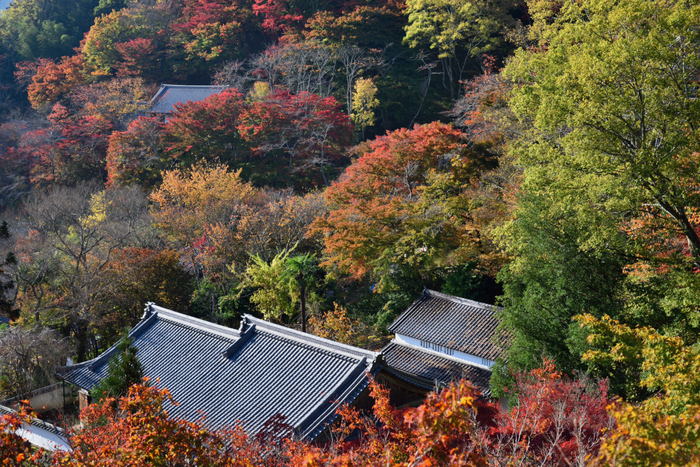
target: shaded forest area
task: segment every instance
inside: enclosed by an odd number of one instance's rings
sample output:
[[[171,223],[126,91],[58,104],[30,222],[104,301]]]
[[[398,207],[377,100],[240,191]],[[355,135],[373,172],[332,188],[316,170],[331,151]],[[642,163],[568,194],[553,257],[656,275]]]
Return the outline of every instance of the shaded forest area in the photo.
[[[425,287],[502,306],[503,323],[515,337],[508,356],[491,378],[494,395],[505,394],[520,372],[534,370],[550,360],[563,375],[604,378],[620,404],[608,453],[631,446],[658,456],[664,466],[699,439],[700,208],[697,82],[700,70],[699,2],[450,0],[365,1],[223,0],[16,0],[0,14],[0,169],[2,314],[13,319],[13,327],[0,334],[1,392],[10,396],[50,382],[52,366],[69,356],[80,362],[93,357],[118,340],[123,327],[139,320],[146,300],[232,327],[244,311],[292,326],[305,322],[312,333],[371,348],[382,346],[387,326]],[[167,120],[148,113],[149,101],[162,83],[229,86],[206,100],[182,104]],[[52,361],[40,350],[58,343]],[[677,439],[653,449],[655,440]]]

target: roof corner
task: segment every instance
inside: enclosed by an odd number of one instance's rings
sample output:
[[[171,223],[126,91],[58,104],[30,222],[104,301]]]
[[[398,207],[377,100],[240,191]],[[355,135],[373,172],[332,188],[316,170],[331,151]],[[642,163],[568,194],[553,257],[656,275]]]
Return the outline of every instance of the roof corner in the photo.
[[[145,306],[144,313],[141,318],[141,320],[148,318],[153,312],[154,314],[154,308],[155,303],[148,301],[150,302],[146,302]]]

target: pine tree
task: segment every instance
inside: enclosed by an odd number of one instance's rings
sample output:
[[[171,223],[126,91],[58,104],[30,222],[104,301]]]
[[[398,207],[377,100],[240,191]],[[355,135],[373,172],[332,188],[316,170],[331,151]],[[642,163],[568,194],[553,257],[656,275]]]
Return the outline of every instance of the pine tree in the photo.
[[[137,349],[133,344],[133,338],[132,340],[126,332],[117,347],[117,354],[110,360],[106,376],[91,390],[93,397],[99,400],[109,397],[117,399],[128,394],[129,388],[134,384],[143,384],[143,367],[136,355]]]

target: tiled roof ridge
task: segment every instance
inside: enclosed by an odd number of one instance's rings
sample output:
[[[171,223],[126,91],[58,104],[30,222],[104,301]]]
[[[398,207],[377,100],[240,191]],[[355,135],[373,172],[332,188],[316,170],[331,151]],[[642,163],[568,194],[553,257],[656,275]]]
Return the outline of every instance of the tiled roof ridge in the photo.
[[[255,324],[258,332],[266,332],[277,335],[299,344],[303,344],[331,352],[336,354],[340,353],[357,360],[358,359],[367,358],[368,361],[374,361],[380,353],[367,350],[333,341],[329,339],[319,337],[309,333],[305,333],[288,327],[276,324],[245,314],[243,319],[251,324]]]
[[[224,334],[219,332],[214,332],[210,330],[204,328],[200,326],[194,325],[174,319],[168,316],[160,316],[156,315],[157,320],[166,322],[172,325],[188,329],[193,331],[199,333],[220,338],[229,340],[235,342],[237,338],[238,340],[240,335],[236,329],[231,329],[231,335]]]
[[[231,86],[226,85],[192,85],[174,84],[170,84],[164,83],[160,85],[162,90],[163,87],[174,87],[195,88],[227,88]]]
[[[229,339],[238,339],[241,335],[239,330],[214,323],[205,320],[181,313],[148,302],[142,320],[152,313],[156,315],[158,319],[163,319],[174,324],[178,324],[203,333]],[[136,325],[132,331],[133,333],[139,325]]]
[[[426,288],[423,293],[425,294],[446,300],[461,304],[478,308],[484,311],[495,312],[501,310],[501,307],[460,297],[443,293]]]
[[[461,364],[475,368],[489,371],[493,371],[491,369],[484,366],[477,365],[462,359],[429,349],[417,346],[404,342],[397,341],[393,339],[380,351],[383,352],[392,345],[401,346],[408,348],[414,349],[425,353],[431,355],[438,357]]]
[[[225,85],[189,85],[167,84],[161,84],[161,86],[151,100],[152,103],[158,100],[165,90],[169,88],[217,88],[226,89],[231,86]]]
[[[226,327],[168,309],[149,302],[142,317],[141,321],[134,326],[129,333],[130,337],[135,338],[156,320],[163,320],[175,325],[179,325],[204,334],[226,339],[233,341],[238,339],[240,335],[239,331],[235,329]],[[91,370],[100,365],[106,360],[110,360],[117,348],[119,341],[110,347],[101,354],[93,359],[78,363],[73,365],[57,367],[54,372],[60,374],[69,369],[73,369],[87,367]]]
[[[277,332],[261,329],[257,329],[256,333],[272,339],[276,339],[298,347],[314,351],[318,353],[327,355],[343,359],[349,362],[357,364],[357,362],[363,359],[367,359],[367,357],[363,356],[362,357],[344,352],[310,344]]]

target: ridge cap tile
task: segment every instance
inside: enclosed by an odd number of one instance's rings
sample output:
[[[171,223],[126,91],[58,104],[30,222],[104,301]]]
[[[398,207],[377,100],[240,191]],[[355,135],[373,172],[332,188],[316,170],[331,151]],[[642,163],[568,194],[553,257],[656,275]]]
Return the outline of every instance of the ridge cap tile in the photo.
[[[251,323],[258,325],[258,330],[282,335],[291,340],[297,342],[302,342],[317,347],[324,348],[330,351],[349,355],[353,358],[359,359],[363,357],[372,358],[376,358],[379,353],[376,352],[344,344],[291,328],[273,323],[245,314],[244,318],[248,319]]]
[[[429,289],[425,289],[425,291],[429,297],[433,297],[441,299],[455,303],[458,303],[476,308],[482,309],[485,311],[500,311],[502,308],[496,305],[490,304],[469,299],[453,295],[447,294],[433,290]]]

